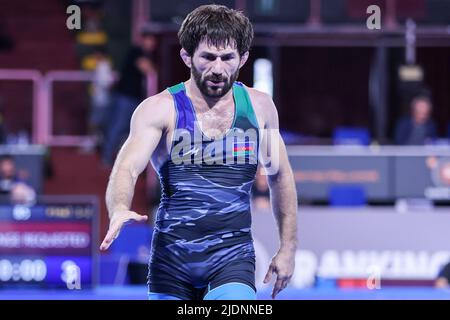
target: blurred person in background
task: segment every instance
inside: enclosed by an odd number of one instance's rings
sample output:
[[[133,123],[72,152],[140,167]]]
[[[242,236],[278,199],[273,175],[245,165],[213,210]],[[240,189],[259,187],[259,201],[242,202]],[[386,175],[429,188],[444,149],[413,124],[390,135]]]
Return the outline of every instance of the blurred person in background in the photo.
[[[34,189],[25,182],[23,178],[21,178],[16,166],[14,159],[9,155],[4,155],[0,157],[0,194],[2,201],[7,198],[13,204],[18,204],[29,205],[33,203],[36,199],[36,193]]]
[[[89,151],[90,150],[98,146],[104,138],[105,132],[105,126],[107,123],[107,115],[111,101],[110,89],[114,81],[114,75],[110,61],[107,56],[106,47],[97,47],[94,53],[96,63],[95,64],[94,75],[92,83],[91,106],[89,121],[89,127],[90,133],[94,138],[93,144],[88,146]]]
[[[449,288],[450,286],[450,260],[442,269],[439,273],[435,282],[435,287],[438,288]]]
[[[17,175],[16,165],[13,158],[8,155],[4,155],[0,157],[0,194],[10,194],[11,191],[14,184],[20,181]]]
[[[114,93],[110,115],[108,115],[108,125],[102,152],[102,158],[104,163],[108,165],[112,165],[114,160],[115,154],[119,147],[124,137],[128,134],[131,117],[136,107],[147,96],[147,86],[146,79],[149,74],[156,72],[156,54],[157,40],[155,36],[147,26],[141,30],[140,46],[130,48],[120,72],[120,78],[114,89]]]
[[[3,119],[1,112],[0,114],[0,145],[6,143],[6,134]]]
[[[398,145],[423,145],[429,141],[435,139],[437,136],[436,126],[431,117],[432,104],[430,98],[423,96],[416,96],[411,103],[411,115],[403,118],[398,121],[395,131],[395,143]]]
[[[2,21],[0,21],[0,52],[3,51],[10,51],[14,46],[13,40],[12,39],[9,33],[7,32],[6,23]]]

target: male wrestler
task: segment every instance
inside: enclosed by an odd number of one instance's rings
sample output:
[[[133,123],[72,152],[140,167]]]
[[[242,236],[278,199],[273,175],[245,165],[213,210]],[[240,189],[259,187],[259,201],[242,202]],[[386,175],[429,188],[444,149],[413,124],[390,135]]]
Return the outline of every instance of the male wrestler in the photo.
[[[132,115],[130,135],[117,156],[106,192],[106,201],[110,219],[109,230],[100,248],[105,251],[118,235],[122,226],[130,220],[143,221],[148,218],[130,210],[134,187],[139,174],[145,169],[150,159],[160,178],[162,195],[156,218],[149,269],[149,299],[256,299],[255,278],[255,256],[251,232],[250,192],[259,162],[265,168],[267,173],[273,210],[279,230],[280,248],[272,260],[264,282],[269,282],[273,273],[278,275],[272,293],[272,299],[286,287],[294,271],[294,261],[297,244],[297,198],[292,171],[289,164],[285,146],[279,134],[277,111],[270,97],[237,81],[239,70],[247,61],[254,31],[247,17],[237,11],[219,5],[205,5],[197,8],[186,17],[179,31],[182,60],[191,71],[191,78],[143,101]]]

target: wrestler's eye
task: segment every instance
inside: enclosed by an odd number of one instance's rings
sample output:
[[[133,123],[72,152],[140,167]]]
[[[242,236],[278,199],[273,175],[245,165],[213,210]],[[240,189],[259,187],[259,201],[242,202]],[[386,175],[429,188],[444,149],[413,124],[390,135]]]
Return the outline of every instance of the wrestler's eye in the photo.
[[[203,58],[209,61],[214,61],[216,58],[216,56],[211,54],[204,54],[206,55],[202,55],[202,59]]]
[[[228,61],[234,58],[234,55],[232,54],[229,54],[225,55],[221,57],[222,61]]]

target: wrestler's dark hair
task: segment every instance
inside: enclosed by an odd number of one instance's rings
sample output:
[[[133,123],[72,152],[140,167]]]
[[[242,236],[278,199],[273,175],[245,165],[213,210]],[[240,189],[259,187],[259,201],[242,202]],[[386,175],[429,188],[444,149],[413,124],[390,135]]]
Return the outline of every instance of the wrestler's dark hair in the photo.
[[[187,15],[178,33],[179,40],[181,45],[191,57],[193,55],[198,46],[201,41],[206,40],[209,45],[213,45],[217,47],[223,47],[230,45],[237,49],[241,56],[250,49],[254,34],[252,25],[249,20],[242,12],[220,5],[204,5],[197,8]]]

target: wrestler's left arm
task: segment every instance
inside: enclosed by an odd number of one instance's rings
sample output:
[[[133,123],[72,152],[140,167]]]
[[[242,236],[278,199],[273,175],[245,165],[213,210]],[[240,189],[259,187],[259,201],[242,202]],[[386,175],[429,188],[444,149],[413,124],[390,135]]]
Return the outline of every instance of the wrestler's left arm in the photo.
[[[295,256],[297,248],[297,193],[293,173],[289,162],[285,144],[279,132],[278,115],[277,110],[271,98],[265,94],[262,100],[260,95],[259,101],[263,100],[264,102],[261,108],[262,120],[264,123],[264,130],[262,130],[262,136],[260,158],[266,173],[270,190],[270,196],[273,213],[277,222],[280,240],[280,248],[272,260],[263,283],[268,283],[274,273],[278,276],[272,292],[272,299],[287,286],[293,274],[295,265]]]

